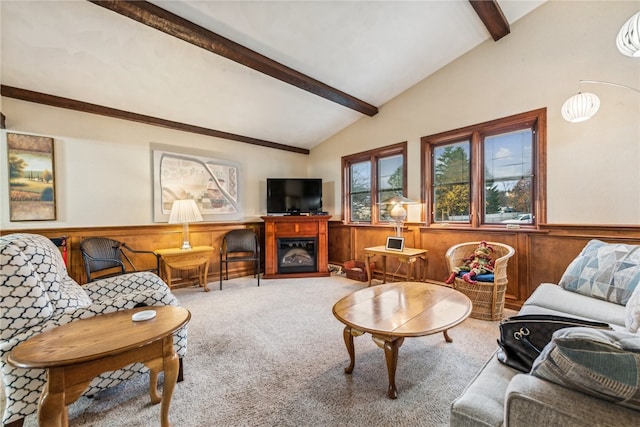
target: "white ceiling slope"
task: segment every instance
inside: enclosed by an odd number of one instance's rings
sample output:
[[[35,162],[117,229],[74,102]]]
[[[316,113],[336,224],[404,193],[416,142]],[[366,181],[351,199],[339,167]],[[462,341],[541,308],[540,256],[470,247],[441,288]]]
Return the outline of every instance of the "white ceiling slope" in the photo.
[[[43,93],[306,149],[310,149],[365,115],[265,75],[84,0],[10,1],[1,1],[1,81],[4,85]],[[156,5],[296,70],[379,108],[393,98],[489,38],[489,33],[467,0],[427,1],[175,1],[151,1]],[[545,1],[500,0],[499,4],[510,25]]]

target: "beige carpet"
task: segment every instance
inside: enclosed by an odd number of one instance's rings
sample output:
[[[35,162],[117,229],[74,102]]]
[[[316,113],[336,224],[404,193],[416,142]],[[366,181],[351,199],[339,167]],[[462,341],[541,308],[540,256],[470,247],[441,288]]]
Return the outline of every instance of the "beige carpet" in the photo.
[[[178,289],[174,292],[192,315],[189,331],[188,354],[185,359],[185,381],[176,386],[171,404],[170,417],[173,427],[240,426],[448,426],[450,404],[495,350],[498,331],[497,323],[470,319],[448,332],[454,341],[448,345],[441,334],[418,338],[407,338],[400,349],[396,380],[399,395],[397,401],[386,398],[388,382],[383,351],[366,335],[355,339],[356,365],[353,375],[343,374],[349,360],[342,336],[343,325],[334,318],[331,309],[336,300],[366,285],[338,276],[328,278],[308,279],[262,280],[259,288],[251,277],[226,281],[221,292],[215,282],[207,294],[197,287]],[[160,406],[149,403],[146,375],[99,394],[92,399],[82,398],[69,408],[70,426],[159,426]],[[29,427],[37,425],[35,417],[29,417],[25,425]]]

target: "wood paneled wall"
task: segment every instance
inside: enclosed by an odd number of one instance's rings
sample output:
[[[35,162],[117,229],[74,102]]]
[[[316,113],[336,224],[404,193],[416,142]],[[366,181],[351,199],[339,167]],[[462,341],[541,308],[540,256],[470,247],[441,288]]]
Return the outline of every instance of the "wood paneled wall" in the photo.
[[[517,310],[539,284],[544,282],[557,283],[568,265],[592,238],[614,243],[640,244],[640,226],[558,225],[543,225],[537,230],[493,230],[489,229],[477,230],[423,227],[419,224],[406,224],[404,231],[406,247],[423,248],[429,250],[426,277],[434,281],[443,281],[448,273],[444,255],[449,247],[462,242],[482,240],[504,243],[514,247],[516,254],[509,262],[506,307]],[[151,250],[181,246],[182,240],[182,226],[160,224],[144,226],[4,230],[0,234],[23,232],[40,234],[50,237],[67,236],[69,248],[69,274],[80,283],[86,283],[82,258],[79,248],[82,239],[94,236],[104,236],[125,242],[136,249]],[[384,244],[386,237],[395,233],[394,226],[345,225],[339,221],[329,221],[329,264],[341,264],[351,259],[364,260],[364,248]],[[246,222],[210,223],[198,223],[189,225],[191,245],[206,245],[215,247],[208,275],[210,282],[219,278],[219,250],[224,234],[232,229],[249,228],[257,231],[264,249],[264,223],[260,220]],[[405,266],[392,258],[387,259],[388,280],[403,280]],[[252,266],[248,263],[233,263],[229,270],[230,277],[238,277],[252,274]],[[138,268],[153,268],[152,260],[140,258],[133,260]],[[184,277],[184,284],[190,284],[196,280],[195,270],[191,276]],[[377,268],[376,273],[381,275],[381,269]]]
[[[536,230],[508,230],[440,228],[422,227],[418,224],[408,224],[404,230],[405,244],[409,247],[428,249],[428,263],[426,277],[434,281],[443,281],[448,274],[445,256],[447,249],[457,243],[485,240],[507,244],[515,248],[515,255],[508,263],[508,276],[509,280],[505,305],[509,308],[518,309],[537,287],[541,282],[558,283],[565,269],[591,238],[614,243],[640,244],[640,226],[605,226],[545,225]],[[387,236],[394,235],[394,229],[390,227],[378,227],[358,225],[350,226],[335,221],[330,223],[329,236],[329,261],[333,264],[340,264],[351,259],[364,260],[364,248],[384,244]],[[387,272],[397,272],[397,280],[403,280],[404,266],[390,257],[387,261]]]
[[[183,242],[181,225],[157,224],[159,225],[84,228],[29,229],[13,230],[2,230],[0,234],[4,235],[12,233],[32,233],[52,237],[67,236],[68,248],[68,272],[73,279],[82,284],[86,283],[86,279],[80,247],[80,242],[84,239],[90,237],[108,237],[126,243],[133,248],[139,250],[154,250],[166,248],[180,247]],[[261,246],[264,247],[264,240],[263,236],[264,224],[260,219],[254,222],[206,223],[194,223],[189,226],[190,242],[192,246],[204,245],[214,247],[208,274],[208,281],[219,280],[219,251],[224,235],[231,229],[250,228],[257,232],[262,242]],[[229,278],[238,277],[252,274],[252,263],[232,263],[229,268]],[[139,270],[155,268],[155,261],[153,256],[142,256],[130,257]],[[196,281],[196,271],[180,272],[183,284],[190,284]]]

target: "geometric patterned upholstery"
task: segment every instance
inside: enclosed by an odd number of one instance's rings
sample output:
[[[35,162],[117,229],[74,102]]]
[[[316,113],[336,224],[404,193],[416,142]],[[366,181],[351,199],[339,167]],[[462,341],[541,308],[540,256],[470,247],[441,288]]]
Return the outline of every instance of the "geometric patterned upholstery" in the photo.
[[[18,233],[0,237],[0,366],[5,399],[1,424],[7,424],[37,412],[38,401],[45,382],[45,370],[16,368],[7,363],[6,359],[9,352],[20,343],[41,332],[73,321],[115,311],[129,309],[141,304],[149,306],[180,305],[164,281],[152,272],[137,272],[95,281],[82,287],[68,275],[64,261],[58,248],[46,237],[34,234]],[[125,380],[148,372],[148,368],[142,363],[134,363],[116,371],[106,372],[94,378],[84,394],[94,394],[101,390],[114,386]],[[187,326],[174,333],[174,347],[180,359],[187,354]]]
[[[613,331],[579,327],[562,329],[553,334],[553,338],[534,362],[531,373],[547,380],[618,404],[640,410],[640,337],[625,331]],[[611,424],[615,425],[615,420],[611,420]]]
[[[588,296],[622,305],[626,304],[634,290],[640,281],[640,246],[636,245],[606,243],[598,240],[590,240],[579,254],[566,269],[559,283],[562,288]]]

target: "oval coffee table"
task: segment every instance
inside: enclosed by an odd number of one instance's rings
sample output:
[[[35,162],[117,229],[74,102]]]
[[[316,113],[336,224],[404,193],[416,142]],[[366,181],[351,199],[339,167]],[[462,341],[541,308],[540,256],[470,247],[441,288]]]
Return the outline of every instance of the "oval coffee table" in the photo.
[[[446,331],[466,320],[471,312],[472,304],[469,298],[463,294],[448,287],[428,283],[406,282],[398,282],[361,289],[339,300],[333,307],[333,314],[338,320],[346,325],[343,333],[344,339],[350,358],[350,365],[345,369],[345,373],[352,374],[355,364],[355,355],[353,337],[369,333],[378,346],[384,349],[389,381],[388,397],[394,400],[397,396],[395,377],[399,348],[406,337],[417,337],[443,332],[446,342],[453,342]]]

